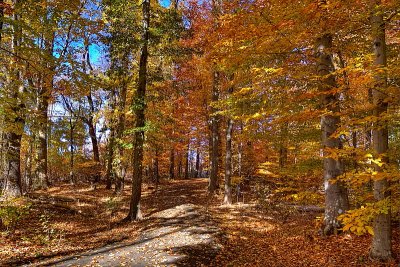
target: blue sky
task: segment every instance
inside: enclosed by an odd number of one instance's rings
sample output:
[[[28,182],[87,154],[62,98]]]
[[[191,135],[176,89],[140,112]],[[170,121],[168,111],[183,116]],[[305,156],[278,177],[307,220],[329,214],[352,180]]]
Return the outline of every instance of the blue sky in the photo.
[[[100,45],[96,44],[92,44],[91,46],[90,44],[89,50],[91,63],[98,68],[103,66],[105,62],[103,62],[104,58],[103,54],[104,50],[102,49]],[[170,0],[160,0],[159,3],[164,7],[169,7],[171,2]]]

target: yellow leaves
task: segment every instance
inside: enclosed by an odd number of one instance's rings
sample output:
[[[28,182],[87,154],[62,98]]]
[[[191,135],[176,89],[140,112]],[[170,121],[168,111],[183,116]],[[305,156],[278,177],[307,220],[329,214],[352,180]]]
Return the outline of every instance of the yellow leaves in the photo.
[[[259,74],[259,75],[266,74],[268,75],[281,73],[283,70],[283,68],[273,68],[263,67],[261,68],[252,68],[252,71]]]
[[[256,114],[255,112],[254,116],[253,114],[251,118],[255,119],[263,117],[263,115],[257,112]]]
[[[380,214],[388,214],[390,207],[390,200],[387,198],[381,201],[373,203],[368,203],[364,206],[360,207],[362,208],[347,211],[346,213],[339,216],[338,218],[344,225],[342,229],[344,231],[349,231],[357,235],[361,235],[368,234],[373,235],[374,233],[373,227],[370,225],[375,217]]]
[[[262,175],[274,177],[279,177],[279,176],[275,174],[268,170],[264,169],[258,169],[257,172],[257,174]]]
[[[371,159],[371,163],[373,163],[380,167],[381,167],[386,163],[382,161],[382,158],[378,158],[376,159]]]
[[[374,231],[372,227],[370,226],[365,226],[365,228],[370,235],[374,235]]]
[[[235,96],[236,94],[243,95],[253,91],[253,88],[251,87],[245,87],[241,88],[237,93],[236,91]]]

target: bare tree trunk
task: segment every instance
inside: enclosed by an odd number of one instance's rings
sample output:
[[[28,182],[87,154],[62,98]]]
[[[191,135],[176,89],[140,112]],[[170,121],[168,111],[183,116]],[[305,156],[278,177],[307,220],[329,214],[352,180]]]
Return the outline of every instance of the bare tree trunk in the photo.
[[[340,118],[337,114],[340,112],[338,94],[329,92],[337,86],[334,74],[333,73],[334,69],[331,52],[332,46],[332,36],[329,34],[325,34],[317,39],[317,51],[318,63],[317,68],[318,74],[321,78],[320,85],[320,91],[324,94],[322,98],[322,106],[327,110],[326,115],[321,116],[322,143],[324,150],[324,175],[325,197],[325,206],[324,227],[323,234],[329,235],[337,232],[341,227],[337,217],[349,208],[349,204],[347,190],[343,182],[339,181],[333,183],[332,180],[334,180],[343,173],[343,163],[341,159],[335,159],[329,156],[325,149],[341,149],[342,145],[339,138],[332,137],[338,128],[340,123]]]
[[[376,165],[375,169],[378,173],[383,172],[388,162],[387,154],[388,150],[388,131],[387,122],[380,117],[387,112],[388,104],[385,99],[386,95],[385,90],[387,86],[387,81],[385,68],[387,67],[385,28],[385,23],[381,6],[381,0],[372,0],[372,19],[371,17],[374,57],[374,64],[376,68],[376,72],[374,77],[373,100],[374,106],[373,114],[377,119],[372,131],[373,139],[373,148],[377,157],[382,157],[383,166]],[[388,260],[392,258],[392,246],[391,237],[392,233],[391,224],[390,202],[389,208],[387,213],[379,213],[374,219],[374,232],[370,254],[371,258],[382,260]],[[387,199],[390,201],[389,183],[387,179],[374,180],[373,188],[374,196],[377,202]]]
[[[131,221],[136,220],[141,218],[140,210],[141,188],[142,184],[143,158],[144,132],[145,122],[145,118],[146,100],[145,100],[147,80],[148,45],[149,39],[150,9],[150,0],[144,0],[142,4],[143,23],[142,46],[140,56],[139,69],[138,86],[135,97],[133,109],[134,109],[136,117],[136,127],[135,138],[133,166],[134,172],[132,182],[132,193],[130,205],[130,210],[127,219]]]

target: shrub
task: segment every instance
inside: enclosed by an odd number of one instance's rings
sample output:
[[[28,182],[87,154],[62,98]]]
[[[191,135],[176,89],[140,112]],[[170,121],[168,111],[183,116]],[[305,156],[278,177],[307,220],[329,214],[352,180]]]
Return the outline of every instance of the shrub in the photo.
[[[31,206],[31,203],[29,203],[25,202],[22,198],[15,198],[13,199],[8,199],[4,201],[0,202],[0,224],[1,228],[5,228],[6,231],[13,231],[20,220],[29,213],[29,210]]]

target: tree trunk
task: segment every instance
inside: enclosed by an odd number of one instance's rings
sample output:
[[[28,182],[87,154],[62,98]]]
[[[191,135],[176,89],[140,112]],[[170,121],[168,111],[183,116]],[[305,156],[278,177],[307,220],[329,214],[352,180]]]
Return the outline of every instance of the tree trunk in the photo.
[[[96,164],[97,164],[96,168],[96,172],[94,175],[94,183],[97,184],[100,180],[100,173],[97,169],[100,165],[100,156],[98,142],[96,132],[96,125],[93,120],[94,120],[93,116],[94,110],[94,105],[93,100],[91,95],[91,91],[87,97],[91,109],[91,113],[88,120],[86,120],[86,124],[88,125],[89,131],[89,135],[91,140],[93,152],[93,159]]]
[[[117,147],[116,145],[117,152],[115,156],[117,161],[113,165],[115,177],[115,189],[116,193],[123,193],[126,172],[126,168],[123,161],[124,153],[123,141],[125,126],[125,118],[126,120],[125,113],[126,102],[127,90],[127,84],[125,80],[122,85],[121,90],[118,97],[118,122],[116,131],[116,135],[118,142]],[[125,64],[126,69],[127,68],[127,64]]]
[[[378,173],[383,172],[388,162],[387,154],[388,150],[388,132],[387,123],[380,117],[387,113],[388,104],[385,100],[385,90],[387,86],[387,81],[385,68],[387,67],[385,28],[385,23],[381,6],[382,4],[380,0],[374,0],[372,3],[372,30],[374,57],[374,65],[376,68],[376,72],[374,76],[373,100],[374,106],[373,114],[377,119],[372,131],[373,141],[373,148],[377,157],[382,157],[383,166],[376,165],[375,169]],[[388,260],[392,258],[391,225],[391,220],[390,203],[388,214],[380,213],[374,219],[374,232],[370,254],[371,258],[382,260]],[[374,180],[373,188],[374,196],[376,201],[383,201],[388,198],[390,201],[389,183],[387,179]]]
[[[214,194],[219,186],[218,176],[219,174],[219,154],[220,150],[219,129],[220,116],[215,114],[217,111],[217,109],[213,107],[211,109],[211,130],[210,147],[211,145],[210,152],[210,174],[208,190],[209,194]],[[212,92],[212,101],[216,103],[219,99],[219,72],[214,71],[213,83]]]
[[[238,146],[238,176],[241,177],[242,175],[242,165],[243,149],[243,142],[244,141],[240,140]],[[242,135],[243,131],[243,124],[241,121],[240,128],[240,132]]]
[[[130,210],[127,219],[131,221],[136,220],[141,218],[140,210],[141,188],[142,184],[143,158],[144,133],[145,121],[145,112],[146,104],[145,100],[147,80],[147,72],[148,50],[149,35],[150,13],[150,0],[144,0],[142,4],[143,23],[142,44],[140,56],[139,69],[138,86],[134,100],[133,107],[136,117],[136,130],[135,135],[134,156],[133,160],[134,164],[133,168],[132,191],[130,206]]]
[[[39,92],[39,96],[38,109],[39,113],[38,124],[39,122],[38,136],[39,144],[37,149],[38,157],[38,165],[36,171],[39,186],[42,188],[47,188],[49,185],[49,181],[47,171],[47,164],[48,160],[47,155],[47,137],[48,113],[47,115],[49,102],[48,92],[48,88],[42,88]]]
[[[73,123],[72,118],[71,116],[69,120],[70,128],[70,182],[71,184],[75,184],[76,183],[74,173],[74,130],[75,126]]]
[[[15,22],[13,26],[12,49],[15,56],[13,60],[16,66],[12,73],[12,80],[10,81],[10,88],[8,94],[9,102],[4,111],[4,137],[3,141],[5,146],[5,153],[4,158],[5,164],[3,172],[4,181],[3,186],[3,195],[7,197],[18,197],[22,195],[21,180],[21,161],[20,157],[21,153],[21,141],[25,123],[23,115],[23,104],[21,101],[21,97],[24,92],[24,87],[22,77],[22,72],[20,69],[19,54],[20,46],[22,39],[22,30],[18,22],[20,16],[16,11],[13,18]],[[14,6],[18,11],[19,0],[14,0]]]
[[[196,172],[195,177],[198,178],[201,176],[200,167],[200,149],[201,148],[197,147],[196,154]],[[200,146],[200,144],[197,145]]]
[[[89,129],[89,135],[91,140],[93,152],[93,159],[96,164],[96,172],[94,175],[93,185],[95,189],[97,184],[100,181],[100,170],[97,169],[101,166],[100,160],[100,156],[98,142],[96,132],[96,123],[94,122],[94,118],[95,108],[92,96],[92,92],[90,88],[87,97],[88,102],[90,110],[89,117],[84,119],[84,121],[87,125]],[[83,59],[83,67],[85,72],[93,72],[93,68],[90,61],[89,41],[85,40],[85,53]]]
[[[4,19],[4,0],[0,0],[0,46],[2,42],[3,23]]]
[[[48,173],[48,110],[51,93],[51,89],[53,88],[53,81],[55,66],[52,64],[44,62],[46,63],[42,64],[47,67],[47,71],[40,75],[38,95],[38,122],[39,126],[38,131],[38,139],[39,143],[38,148],[38,165],[36,171],[39,186],[42,188],[47,188],[50,184]],[[49,58],[53,57],[54,45],[55,33],[51,33],[51,35],[48,39],[44,38],[45,48],[46,53]]]
[[[189,169],[190,163],[189,165],[190,157],[190,144],[188,141],[187,150],[185,154],[185,173],[184,178],[187,179],[189,178],[189,173],[190,173]]]
[[[113,125],[113,122],[111,122],[110,133],[109,140],[107,148],[107,162],[105,179],[106,183],[106,189],[110,190],[112,188],[113,172],[113,161],[114,157],[115,139],[115,130]]]
[[[231,186],[232,166],[232,140],[233,124],[233,120],[230,118],[228,118],[227,128],[226,133],[226,148],[225,169],[225,181],[224,200],[224,204],[228,205],[232,204],[232,190]]]
[[[322,107],[326,109],[325,115],[321,116],[322,143],[324,151],[324,175],[325,197],[325,206],[324,227],[323,234],[329,235],[337,232],[341,227],[337,217],[349,208],[349,204],[347,190],[343,182],[339,181],[333,183],[332,180],[334,180],[343,173],[343,163],[341,159],[333,159],[325,149],[341,149],[342,145],[339,138],[332,137],[339,126],[340,122],[340,117],[336,115],[340,111],[338,101],[338,94],[329,92],[337,86],[334,74],[332,73],[334,69],[331,52],[332,46],[332,36],[329,34],[325,34],[317,40],[317,54],[318,62],[317,69],[320,80],[319,90],[323,93],[322,100]]]

